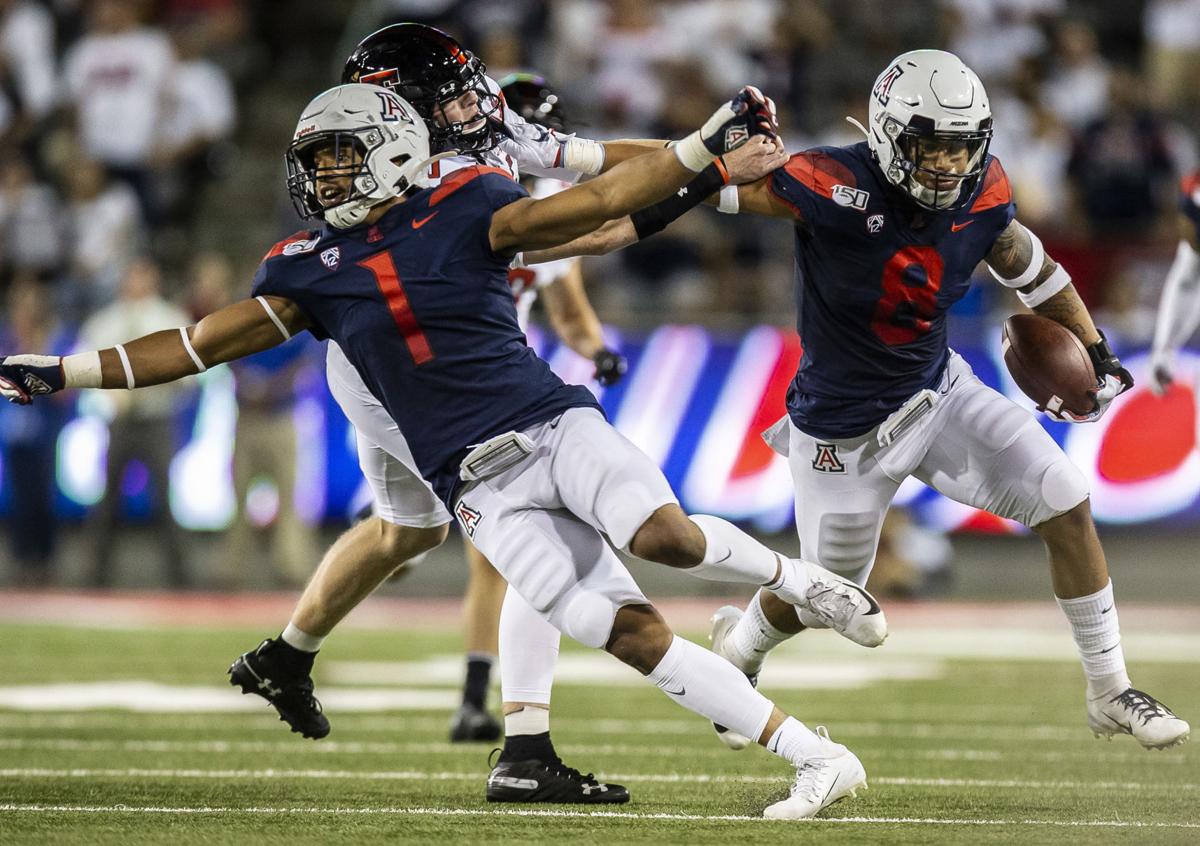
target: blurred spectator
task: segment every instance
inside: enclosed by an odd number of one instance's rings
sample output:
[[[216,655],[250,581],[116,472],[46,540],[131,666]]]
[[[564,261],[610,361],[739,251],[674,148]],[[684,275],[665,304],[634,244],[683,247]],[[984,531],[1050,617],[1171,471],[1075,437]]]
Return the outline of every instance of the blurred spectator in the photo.
[[[948,40],[946,49],[956,54],[984,80],[989,89],[1013,77],[1024,60],[1037,56],[1047,47],[1042,27],[1044,22],[1061,13],[1065,5],[1064,0],[943,0],[944,14],[943,24],[947,29]]]
[[[90,515],[88,528],[94,560],[91,582],[96,587],[109,587],[112,582],[112,555],[126,475],[134,461],[141,462],[148,478],[155,535],[160,547],[164,569],[172,587],[186,587],[190,582],[181,530],[171,515],[169,500],[169,470],[174,451],[173,413],[188,382],[178,382],[128,391],[103,391],[103,398],[111,400],[115,409],[109,428],[106,482],[103,498]],[[160,293],[161,278],[158,263],[147,257],[140,257],[131,262],[122,278],[119,299],[85,322],[80,334],[81,349],[103,349],[155,331],[189,325],[188,314],[165,300]]]
[[[53,563],[58,526],[55,508],[56,449],[59,433],[66,419],[70,400],[56,395],[19,409],[7,403],[0,403],[0,446],[3,450],[5,465],[4,479],[9,507],[9,530],[11,551],[18,568],[17,583],[32,586],[45,586],[53,581]],[[35,349],[51,354],[69,353],[70,338],[56,318],[52,302],[45,287],[32,277],[23,275],[14,281],[9,294],[7,325],[0,327],[0,350]]]
[[[1200,0],[1150,0],[1145,9],[1143,23],[1146,40],[1146,68],[1155,97],[1177,116],[1189,119],[1193,130],[1200,130],[1200,116],[1195,113],[1200,104]]]
[[[66,219],[69,238],[67,245],[68,278],[70,284],[68,309],[77,315],[83,315],[111,302],[115,296],[119,280],[132,256],[143,246],[142,219],[136,196],[128,185],[111,180],[102,166],[96,161],[84,158],[68,161],[64,167],[67,206]]]
[[[1076,143],[1069,165],[1069,177],[1090,235],[1094,238],[1122,243],[1143,238],[1152,232],[1173,202],[1173,166],[1161,117],[1147,107],[1142,79],[1129,69],[1119,69],[1112,74],[1107,98],[1108,112],[1086,125]]]
[[[54,24],[53,18],[43,5],[25,0],[0,0],[0,138],[22,142],[48,114],[54,105],[56,80]]]
[[[1088,24],[1077,20],[1065,20],[1056,27],[1050,72],[1043,85],[1042,100],[1068,126],[1079,129],[1104,114],[1108,90],[1109,64],[1099,52],[1096,34]]]
[[[61,207],[56,193],[52,187],[36,180],[28,162],[20,154],[13,153],[0,164],[0,280],[6,281],[14,273],[27,272],[45,276],[62,265],[63,236]]]
[[[168,37],[161,29],[142,25],[139,15],[141,4],[133,0],[93,0],[86,33],[68,49],[64,59],[64,81],[78,134],[86,155],[104,164],[113,175],[128,182],[135,189],[149,224],[155,224],[155,202],[151,156],[160,138],[174,71],[174,52]]]

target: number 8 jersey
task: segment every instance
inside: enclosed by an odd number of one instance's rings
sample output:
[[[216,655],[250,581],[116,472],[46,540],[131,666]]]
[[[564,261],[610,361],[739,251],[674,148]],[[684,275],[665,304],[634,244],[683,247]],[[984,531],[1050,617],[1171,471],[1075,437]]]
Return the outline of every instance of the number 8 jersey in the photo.
[[[973,271],[1015,215],[1009,182],[998,160],[991,158],[973,196],[957,211],[925,213],[883,179],[865,142],[846,147],[822,147],[799,153],[769,177],[772,193],[797,213],[795,231],[797,327],[804,353],[786,399],[789,413],[797,428],[817,438],[842,439],[858,436],[875,427],[919,390],[936,386],[949,355],[946,332],[946,311],[967,293]]]

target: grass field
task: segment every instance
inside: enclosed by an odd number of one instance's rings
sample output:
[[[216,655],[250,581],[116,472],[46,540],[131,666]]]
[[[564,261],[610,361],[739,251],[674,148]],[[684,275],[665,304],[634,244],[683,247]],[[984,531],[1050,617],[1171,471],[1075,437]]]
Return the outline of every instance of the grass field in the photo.
[[[734,753],[719,745],[706,726],[608,657],[564,645],[553,723],[557,747],[568,763],[630,786],[634,801],[606,812],[547,806],[490,806],[483,799],[489,746],[447,744],[446,731],[460,673],[459,635],[424,623],[407,627],[345,628],[323,650],[316,680],[334,729],[326,741],[308,742],[289,732],[260,701],[225,688],[224,669],[232,658],[272,630],[265,625],[156,625],[118,614],[108,624],[0,622],[0,843],[256,843],[537,842],[578,843],[1200,843],[1200,765],[1195,746],[1151,754],[1128,739],[1094,741],[1083,722],[1080,676],[1065,629],[1041,624],[1011,630],[1002,625],[1008,611],[949,607],[944,612],[892,613],[893,636],[882,649],[867,653],[822,632],[788,644],[770,659],[762,690],[810,725],[822,724],[856,751],[867,768],[871,789],[826,810],[820,820],[802,823],[764,822],[761,809],[785,794],[791,771],[758,748]],[[1162,660],[1133,662],[1134,680],[1194,721],[1200,714],[1200,679],[1195,661],[1200,632],[1187,622],[1180,631],[1127,638],[1127,652]],[[703,643],[702,617],[684,613],[680,631]],[[404,619],[407,605],[397,604],[392,619]]]

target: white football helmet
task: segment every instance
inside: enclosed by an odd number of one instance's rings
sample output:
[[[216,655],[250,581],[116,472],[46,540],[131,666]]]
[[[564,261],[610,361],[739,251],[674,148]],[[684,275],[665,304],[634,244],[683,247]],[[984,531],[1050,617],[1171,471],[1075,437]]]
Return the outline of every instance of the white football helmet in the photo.
[[[412,187],[425,188],[427,167],[433,160],[457,153],[450,151],[431,158],[429,154],[429,134],[426,125],[413,108],[393,91],[375,85],[355,83],[338,86],[318,95],[304,110],[286,154],[288,189],[297,211],[304,219],[320,216],[336,228],[349,228],[362,222],[373,207],[389,199],[402,195]]]
[[[869,103],[868,144],[887,181],[908,193],[918,205],[937,212],[958,208],[969,199],[982,176],[992,135],[992,118],[988,98],[980,79],[954,54],[937,50],[916,50],[902,54],[892,61],[875,81]]]

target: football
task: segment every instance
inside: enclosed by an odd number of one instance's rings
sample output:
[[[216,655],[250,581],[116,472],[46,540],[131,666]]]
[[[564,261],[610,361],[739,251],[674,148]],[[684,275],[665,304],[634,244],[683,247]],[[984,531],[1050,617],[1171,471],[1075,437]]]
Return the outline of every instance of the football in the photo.
[[[1056,411],[1064,409],[1078,415],[1089,413],[1094,406],[1094,399],[1088,392],[1097,387],[1097,378],[1087,351],[1077,336],[1057,322],[1034,314],[1016,314],[1004,323],[1002,347],[1005,364],[1017,386],[1041,408]]]

